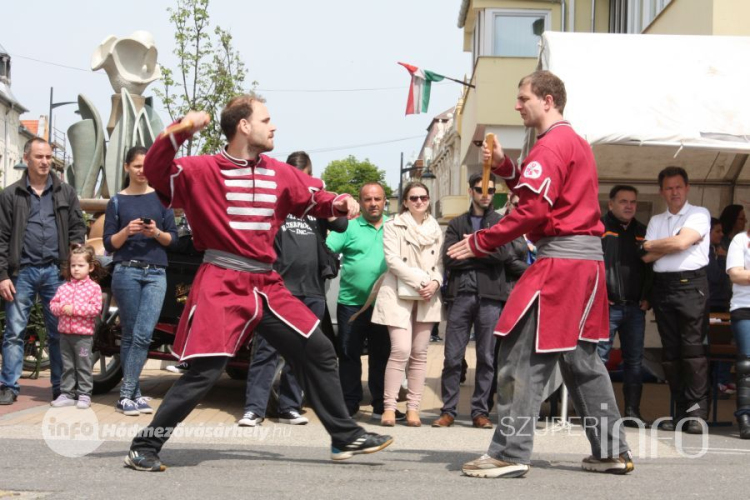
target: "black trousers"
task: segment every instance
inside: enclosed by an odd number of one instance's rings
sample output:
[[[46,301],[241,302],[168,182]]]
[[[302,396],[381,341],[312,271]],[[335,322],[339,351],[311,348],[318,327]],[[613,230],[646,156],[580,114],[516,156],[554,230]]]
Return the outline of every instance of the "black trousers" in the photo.
[[[662,344],[662,363],[672,396],[676,403],[676,418],[680,419],[686,416],[707,418],[709,405],[709,371],[704,342],[706,336],[705,317],[707,313],[708,283],[704,272],[699,270],[680,273],[655,273],[655,281],[652,296],[652,303]]]
[[[286,359],[300,375],[307,398],[334,443],[348,443],[356,439],[365,432],[349,415],[345,406],[339,381],[336,356],[333,346],[318,327],[308,338],[303,337],[274,315],[264,300],[263,316],[255,332],[260,335]],[[165,396],[150,425],[142,430],[133,440],[131,449],[160,451],[175,427],[186,418],[215,384],[223,373],[229,358],[223,356],[190,358],[190,369],[178,379]]]

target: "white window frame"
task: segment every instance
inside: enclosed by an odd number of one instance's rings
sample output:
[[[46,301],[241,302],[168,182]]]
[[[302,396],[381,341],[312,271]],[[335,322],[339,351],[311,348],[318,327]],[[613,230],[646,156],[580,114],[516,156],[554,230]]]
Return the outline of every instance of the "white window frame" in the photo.
[[[493,53],[495,42],[495,17],[499,16],[506,17],[527,17],[534,16],[543,17],[545,21],[545,31],[551,29],[551,10],[529,9],[485,9],[483,27],[491,26],[491,29],[485,29],[483,49],[483,55],[490,55],[494,57],[515,57],[513,56],[500,56]],[[524,56],[522,57],[536,58],[536,56]]]

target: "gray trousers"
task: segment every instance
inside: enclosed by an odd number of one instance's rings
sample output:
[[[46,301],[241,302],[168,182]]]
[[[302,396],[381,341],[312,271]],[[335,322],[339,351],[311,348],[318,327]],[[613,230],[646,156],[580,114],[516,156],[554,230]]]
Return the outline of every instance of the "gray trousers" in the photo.
[[[629,450],[626,441],[612,387],[607,371],[597,353],[597,343],[579,342],[576,350],[550,353],[535,353],[538,301],[526,314],[507,337],[502,339],[498,359],[498,424],[488,451],[489,455],[497,459],[513,463],[530,464],[535,427],[541,405],[543,388],[559,361],[563,378],[573,400],[576,411],[591,446],[591,454],[597,458],[615,457]]]
[[[73,398],[82,395],[91,396],[93,388],[92,355],[93,335],[77,335],[60,333],[60,344],[62,363],[61,393]]]
[[[441,412],[456,417],[459,397],[461,369],[472,326],[474,327],[477,359],[474,391],[471,400],[471,417],[489,414],[488,399],[494,376],[494,352],[496,340],[493,332],[501,311],[501,302],[496,300],[483,299],[476,295],[460,294],[451,302],[448,311],[444,350],[444,362],[441,379],[441,389],[443,404]]]

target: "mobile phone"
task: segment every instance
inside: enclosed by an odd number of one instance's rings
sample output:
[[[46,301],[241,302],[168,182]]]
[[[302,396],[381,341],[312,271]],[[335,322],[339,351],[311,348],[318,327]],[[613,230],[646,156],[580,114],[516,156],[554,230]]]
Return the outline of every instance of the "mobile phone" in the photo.
[[[141,219],[144,224],[149,225],[152,223],[152,219],[151,218],[143,217]]]

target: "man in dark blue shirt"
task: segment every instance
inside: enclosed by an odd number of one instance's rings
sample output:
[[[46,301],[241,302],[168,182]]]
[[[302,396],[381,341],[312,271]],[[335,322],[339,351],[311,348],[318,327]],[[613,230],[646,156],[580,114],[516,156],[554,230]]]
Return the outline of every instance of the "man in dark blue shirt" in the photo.
[[[2,370],[0,374],[0,404],[9,405],[15,401],[20,390],[19,381],[22,373],[24,353],[23,341],[31,309],[38,294],[42,299],[50,359],[53,400],[59,395],[62,366],[56,317],[51,314],[49,304],[62,281],[59,264],[67,259],[70,243],[83,243],[86,230],[78,200],[74,188],[60,181],[51,171],[52,155],[51,146],[43,139],[36,137],[27,142],[24,148],[24,160],[29,167],[22,179],[0,192],[0,296],[5,301],[6,323],[2,346]]]

